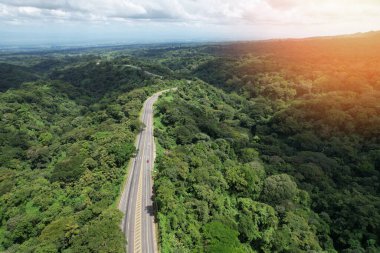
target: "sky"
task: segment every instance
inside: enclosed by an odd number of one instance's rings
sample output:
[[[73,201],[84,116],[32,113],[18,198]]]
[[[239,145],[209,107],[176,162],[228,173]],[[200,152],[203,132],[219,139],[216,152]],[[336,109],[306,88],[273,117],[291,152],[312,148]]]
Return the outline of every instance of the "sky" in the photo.
[[[345,34],[375,30],[380,30],[380,0],[0,0],[0,45],[60,45],[128,43],[146,43],[208,41],[228,41],[251,40],[278,38],[294,38],[327,35]]]

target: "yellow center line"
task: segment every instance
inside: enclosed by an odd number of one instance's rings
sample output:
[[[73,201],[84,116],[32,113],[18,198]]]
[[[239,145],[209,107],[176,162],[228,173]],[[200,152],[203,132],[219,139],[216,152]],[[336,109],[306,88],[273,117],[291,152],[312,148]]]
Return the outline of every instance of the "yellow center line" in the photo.
[[[147,119],[148,130],[149,138],[151,134],[152,118],[150,114],[148,114]],[[151,143],[148,143],[148,157],[150,160],[150,164],[147,165],[147,169],[150,170],[151,162],[154,162],[152,161],[151,160]],[[149,220],[147,220],[148,227],[146,230],[146,235],[147,241],[149,244],[149,225],[151,221]],[[149,195],[150,191],[150,190],[148,186],[149,184],[146,182],[146,190]],[[148,198],[146,198],[145,201],[145,205],[147,208],[148,204]],[[148,252],[146,253],[150,253],[150,247],[147,247]],[[149,178],[147,176],[145,181],[149,180]],[[146,217],[149,218],[149,216]],[[151,107],[150,105],[149,107]],[[146,173],[148,173],[147,171]],[[149,109],[150,111],[150,108]]]
[[[142,151],[141,160],[140,158],[141,164],[139,174],[139,179],[137,195],[137,199],[135,215],[135,229],[134,238],[134,251],[135,253],[140,252],[142,252],[142,239],[141,232],[142,228],[141,225],[142,204],[142,187],[143,169],[145,150],[145,146],[144,148],[143,146]],[[146,133],[143,138],[144,138],[142,143],[146,143]],[[146,106],[144,109],[144,113],[145,115]]]

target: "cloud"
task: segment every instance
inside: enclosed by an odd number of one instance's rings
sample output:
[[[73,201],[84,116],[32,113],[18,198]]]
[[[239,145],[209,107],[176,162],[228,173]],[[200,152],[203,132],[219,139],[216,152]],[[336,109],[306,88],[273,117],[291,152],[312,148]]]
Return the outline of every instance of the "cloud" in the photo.
[[[306,2],[308,1],[296,0],[267,0],[266,2],[271,6],[276,9],[290,9],[298,5],[302,4],[302,2]]]
[[[65,0],[56,0],[52,1],[40,0],[1,0],[0,3],[4,4],[5,5],[19,7],[32,7],[42,9],[66,9],[68,6],[68,2]]]
[[[6,42],[11,45],[16,41],[23,41],[27,43],[47,41],[54,43],[61,41],[84,41],[88,42],[101,41],[126,41],[130,42],[175,41],[195,40],[199,41],[210,40],[238,40],[261,39],[284,37],[303,37],[321,35],[331,35],[380,29],[380,4],[378,0],[227,0],[0,0],[0,45]]]
[[[27,22],[31,21],[68,22],[126,22],[174,22],[186,24],[210,24],[233,25],[243,24],[262,25],[296,25],[340,23],[358,22],[360,18],[362,22],[379,21],[380,5],[377,0],[306,0],[185,0],[53,0],[0,0],[0,22],[10,21]]]

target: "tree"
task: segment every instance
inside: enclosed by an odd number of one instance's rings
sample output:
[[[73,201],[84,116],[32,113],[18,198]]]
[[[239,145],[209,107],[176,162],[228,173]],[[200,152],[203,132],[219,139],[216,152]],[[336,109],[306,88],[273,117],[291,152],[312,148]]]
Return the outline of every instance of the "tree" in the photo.
[[[289,201],[293,201],[298,193],[298,189],[296,183],[292,180],[290,176],[286,174],[280,174],[276,175],[273,175],[265,179],[264,186],[261,196],[263,200],[275,205],[284,202]]]
[[[233,252],[240,253],[246,252],[244,248],[240,242],[238,238],[238,232],[232,229],[217,221],[213,221],[213,222],[206,224],[204,228],[205,247],[205,251],[211,253],[228,253]]]
[[[76,222],[73,217],[62,217],[55,220],[51,223],[45,227],[38,239],[39,239],[41,245],[39,247],[43,253],[42,247],[43,248],[47,246],[52,249],[54,244],[55,251],[59,251],[70,246],[73,238],[78,235],[80,230],[79,226]]]
[[[274,209],[270,206],[266,204],[254,201],[250,199],[246,198],[238,199],[239,211],[238,217],[239,227],[239,231],[244,241],[249,242],[254,248],[258,248],[265,252],[271,252],[272,242],[274,234],[277,228],[279,222]]]
[[[123,235],[120,231],[119,223],[121,219],[122,215],[118,210],[112,209],[106,209],[100,216],[94,220],[89,224],[80,229],[79,233],[73,237],[72,242],[72,246],[64,252],[73,253],[87,253],[93,252],[106,253],[111,252],[120,253],[124,253],[125,244],[125,240]]]
[[[81,165],[83,161],[83,156],[82,158],[79,154],[78,156],[68,158],[61,161],[56,164],[52,173],[51,180],[52,182],[56,181],[71,182],[77,180],[81,176],[84,171]]]

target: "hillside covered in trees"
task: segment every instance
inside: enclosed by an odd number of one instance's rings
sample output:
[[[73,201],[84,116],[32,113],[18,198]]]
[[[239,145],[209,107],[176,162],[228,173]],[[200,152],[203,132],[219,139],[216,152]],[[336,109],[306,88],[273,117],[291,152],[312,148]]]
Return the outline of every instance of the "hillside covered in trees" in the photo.
[[[186,75],[195,76],[212,85],[220,88],[228,93],[200,84],[192,91],[193,86],[178,92],[175,97],[159,104],[157,108],[159,122],[157,132],[158,142],[165,149],[159,160],[156,183],[157,191],[158,217],[161,225],[162,247],[168,251],[179,248],[184,251],[229,252],[247,251],[264,252],[305,252],[309,251],[346,252],[378,252],[380,237],[380,189],[379,180],[380,158],[380,111],[379,32],[354,36],[257,42],[209,46],[199,51],[213,57],[202,63],[193,50],[175,53],[189,59],[187,68],[180,71]],[[198,66],[193,65],[193,61],[199,62]]]
[[[124,252],[125,239],[120,229],[121,214],[115,207],[121,184],[127,173],[126,165],[135,152],[133,141],[142,127],[138,121],[138,115],[144,100],[155,91],[173,87],[179,88],[163,96],[156,105],[155,130],[157,152],[154,179],[156,214],[161,252],[315,252],[374,253],[380,251],[380,67],[380,33],[368,33],[353,36],[198,45],[193,44],[97,48],[36,52],[2,52],[0,59],[0,252]]]
[[[7,76],[16,75],[0,81],[3,92],[0,95],[0,219],[0,251],[13,252],[124,252],[125,240],[119,226],[122,215],[117,209],[115,204],[120,191],[120,186],[126,175],[126,165],[135,152],[134,139],[141,127],[138,116],[143,103],[150,94],[165,87],[163,81],[145,75],[141,71],[133,69],[122,69],[118,60],[99,62],[98,57],[92,56],[85,57],[75,56],[69,61],[62,56],[51,57],[55,60],[47,60],[39,54],[35,56],[22,56],[30,62],[30,66],[14,67],[10,69],[21,69],[39,78],[35,81],[29,80],[29,75],[20,75],[18,71],[6,72]],[[12,82],[13,87],[9,89],[10,80],[17,80],[24,78],[23,82]]]

